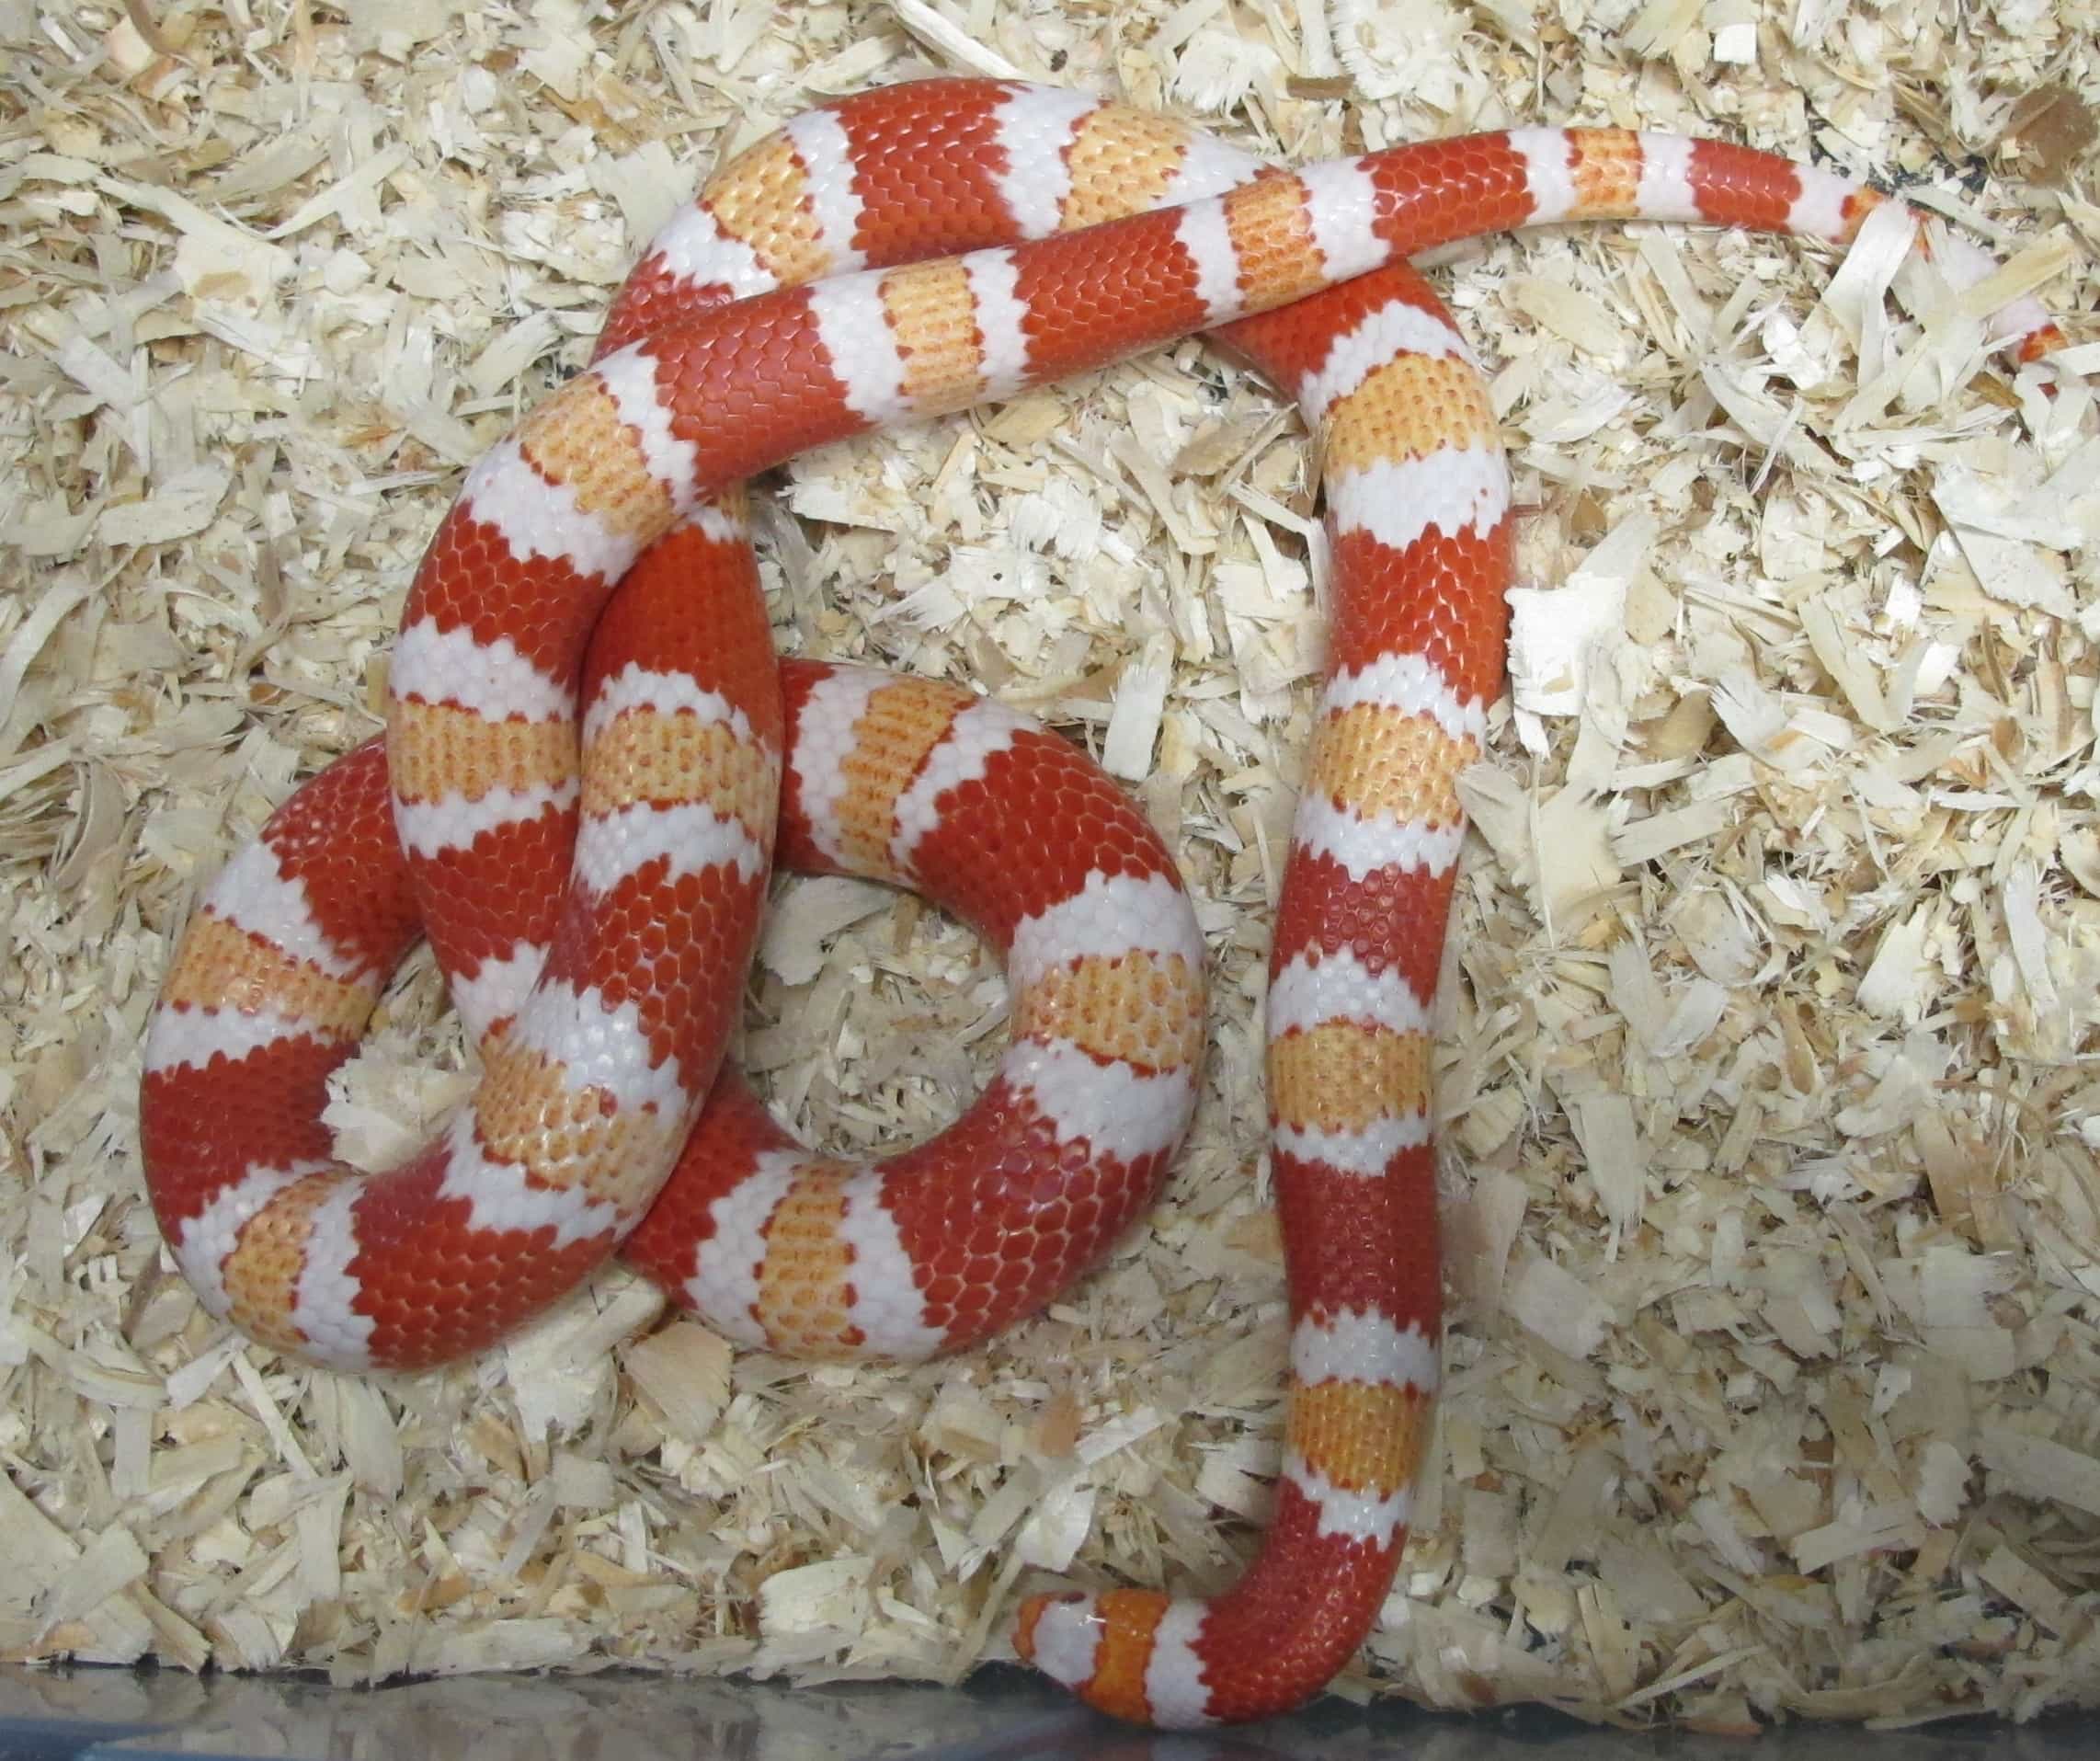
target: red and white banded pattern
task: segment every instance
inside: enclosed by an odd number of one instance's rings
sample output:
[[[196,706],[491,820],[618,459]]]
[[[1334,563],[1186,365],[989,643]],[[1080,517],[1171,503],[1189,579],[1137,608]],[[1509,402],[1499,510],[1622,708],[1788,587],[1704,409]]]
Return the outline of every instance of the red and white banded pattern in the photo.
[[[871,671],[791,661],[782,669],[793,735],[779,857],[791,869],[833,869],[915,887],[976,925],[1004,955],[1012,993],[1013,1040],[987,1090],[955,1125],[918,1149],[863,1168],[810,1155],[795,1145],[732,1074],[722,1078],[672,1182],[624,1247],[627,1259],[736,1340],[801,1355],[916,1358],[986,1337],[1042,1305],[1099,1257],[1153,1197],[1193,1114],[1204,1041],[1204,951],[1169,853],[1144,818],[1094,765],[1025,718],[951,687]]]
[[[1150,1197],[1189,1117],[1201,1047],[1202,952],[1168,856],[1118,792],[1060,742],[964,692],[810,663],[775,666],[745,531],[742,481],[814,444],[992,399],[1204,329],[1295,396],[1321,442],[1336,581],[1330,662],[1274,936],[1268,1018],[1271,1140],[1291,1290],[1290,1414],[1273,1527],[1243,1582],[1208,1602],[1129,1590],[1028,1600],[1016,1647],[1100,1708],[1170,1726],[1264,1716],[1316,1694],[1361,1644],[1396,1571],[1437,1377],[1440,1300],[1430,1109],[1432,1005],[1462,821],[1455,778],[1478,756],[1501,670],[1511,509],[1492,417],[1467,348],[1406,256],[1486,231],[1599,217],[1720,223],[1847,243],[1882,196],[1745,149],[1614,131],[1525,130],[1420,144],[1284,174],[1164,119],[1067,92],[989,81],[934,81],[861,94],[802,117],[725,167],[654,244],[613,305],[598,357],[473,470],[417,575],[394,657],[388,732],[303,787],[219,880],[177,950],[150,1042],[142,1118],[149,1187],[165,1236],[203,1301],[268,1344],[339,1367],[413,1367],[479,1350],[562,1296],[617,1248],[734,1337],[814,1352],[906,1356],[963,1345],[1031,1310],[1090,1264]],[[867,1170],[824,1162],[790,1143],[720,1063],[776,844],[781,858],[936,888],[1005,953],[1015,989],[1015,1046],[971,1113],[921,1150]],[[386,973],[418,930],[429,937],[486,1065],[474,1102],[406,1167],[359,1184],[334,1164],[318,1119],[327,1072],[349,1054]],[[2025,360],[2060,340],[2031,300],[2000,314],[1998,335]],[[1940,240],[1936,260],[1966,287],[1989,259]]]

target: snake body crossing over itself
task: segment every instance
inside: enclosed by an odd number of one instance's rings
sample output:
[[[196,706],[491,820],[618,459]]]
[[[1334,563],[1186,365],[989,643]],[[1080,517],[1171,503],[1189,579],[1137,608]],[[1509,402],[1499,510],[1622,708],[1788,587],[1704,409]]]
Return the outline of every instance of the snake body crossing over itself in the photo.
[[[816,444],[993,400],[1202,331],[1295,399],[1320,447],[1333,577],[1328,663],[1273,939],[1266,1022],[1272,1157],[1290,1285],[1289,1422],[1269,1533],[1242,1582],[1209,1601],[1134,1589],[1032,1596],[1018,1613],[1016,1648],[1099,1708],[1165,1727],[1261,1718],[1318,1693],[1363,1642],[1394,1579],[1438,1375],[1441,1300],[1430,1116],[1432,1000],[1463,821],[1455,779],[1480,752],[1501,672],[1512,537],[1508,482],[1478,369],[1409,255],[1496,230],[1603,217],[1718,223],[1847,244],[1883,196],[1744,148],[1608,130],[1526,130],[1413,144],[1286,173],[1165,118],[1054,87],[940,79],[873,90],[810,111],[727,165],[653,244],[615,302],[595,359],[472,470],[417,571],[393,658],[387,730],[298,790],[212,886],[177,947],[151,1033],[141,1113],[148,1185],[165,1237],[204,1305],[268,1347],[340,1370],[413,1370],[486,1349],[620,1253],[731,1338],[786,1352],[907,1359],[964,1347],[1035,1310],[1095,1262],[1153,1199],[1192,1115],[1204,1036],[1204,948],[1170,852],[1118,788],[1065,741],[961,688],[774,655],[746,525],[745,480]],[[890,1162],[857,1169],[805,1154],[723,1064],[773,861],[918,886],[993,940],[1013,989],[1013,1041],[991,1086],[948,1132]],[[485,1067],[474,1100],[409,1163],[366,1180],[337,1164],[321,1118],[328,1073],[351,1056],[387,976],[418,934],[428,937]],[[1994,336],[2026,360],[2061,340],[2037,305],[2001,313]],[[1944,238],[1935,257],[1950,280],[1973,285],[1989,260]]]

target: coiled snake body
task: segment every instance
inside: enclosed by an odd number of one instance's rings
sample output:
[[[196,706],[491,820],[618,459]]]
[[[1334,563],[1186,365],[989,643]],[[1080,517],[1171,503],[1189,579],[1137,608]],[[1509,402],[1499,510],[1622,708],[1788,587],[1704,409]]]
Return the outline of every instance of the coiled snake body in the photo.
[[[1204,1038],[1204,948],[1170,852],[1118,789],[1064,741],[960,688],[775,656],[745,529],[744,480],[817,443],[995,399],[1203,330],[1295,398],[1321,446],[1333,575],[1329,658],[1273,939],[1267,1009],[1269,1112],[1291,1301],[1288,1428],[1270,1532],[1243,1581],[1209,1601],[1134,1590],[1032,1597],[1018,1615],[1017,1649],[1100,1708],[1168,1727],[1265,1716],[1317,1694],[1362,1643],[1394,1578],[1438,1373],[1440,1296],[1430,1108],[1432,1005],[1463,820],[1455,779],[1479,753],[1501,673],[1511,509],[1493,418],[1471,356],[1408,255],[1498,229],[1592,217],[1712,222],[1847,243],[1880,195],[1745,149],[1614,131],[1529,130],[1434,142],[1283,173],[1170,120],[1051,87],[950,79],[879,89],[812,110],[729,164],[654,243],[616,301],[592,367],[546,400],[471,472],[417,574],[392,664],[387,732],[305,784],[219,877],[182,938],[152,1029],[141,1110],[148,1186],[165,1238],[203,1303],[267,1345],[337,1369],[415,1369],[485,1349],[620,1252],[731,1337],[787,1351],[904,1359],[965,1346],[1034,1310],[1093,1263],[1153,1198],[1193,1112]],[[919,886],[995,942],[1013,987],[1013,1042],[994,1081],[950,1131],[890,1162],[857,1169],[805,1154],[722,1064],[773,861]],[[321,1117],[328,1073],[351,1055],[387,973],[427,934],[482,1055],[481,1086],[435,1142],[405,1166],[365,1181],[335,1164]],[[2037,306],[2001,314],[1999,337],[2027,359],[2060,339]],[[1941,268],[1972,284],[1989,262],[1942,240]]]

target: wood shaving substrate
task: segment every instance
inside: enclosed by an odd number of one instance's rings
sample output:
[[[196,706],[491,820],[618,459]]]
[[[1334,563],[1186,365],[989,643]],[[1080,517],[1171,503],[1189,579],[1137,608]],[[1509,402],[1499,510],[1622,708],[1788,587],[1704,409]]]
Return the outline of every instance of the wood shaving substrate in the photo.
[[[1788,1716],[1901,1722],[1980,1710],[2019,1719],[2100,1694],[2100,846],[2092,715],[2100,623],[2094,163],[2033,164],[2007,119],[2100,97],[2094,6],[1630,5],[1202,1],[430,6],[427,0],[120,7],[0,0],[0,851],[5,884],[0,1647],[8,1655],[326,1669],[337,1678],[554,1666],[942,1681],[1002,1654],[1016,1595],[1052,1582],[1221,1587],[1252,1549],[1280,1450],[1284,1284],[1262,1142],[1258,1004],[1321,640],[1324,567],[1297,418],[1198,343],[967,417],[801,460],[772,486],[764,560],[782,646],[976,682],[1101,752],[1181,852],[1216,963],[1213,1050],[1199,1126],[1147,1224],[1052,1310],[987,1350],[911,1371],[812,1368],[729,1346],[620,1272],[484,1362],[396,1382],[310,1374],[211,1325],[171,1267],[143,1194],[135,1133],[142,1035],[163,966],[200,888],[294,784],[373,730],[404,585],[466,464],[585,353],[643,240],[723,156],[822,97],[932,72],[1017,72],[1178,110],[1284,162],[1512,122],[1604,122],[1722,136],[1899,181],[1992,243],[2082,344],[2059,369],[2008,371],[1962,305],[1873,234],[1846,257],[1769,238],[1648,226],[1585,227],[1448,252],[1435,273],[1491,370],[1524,512],[1512,679],[1480,772],[1443,1001],[1440,1076],[1451,1298],[1446,1397],[1405,1564],[1379,1630],[1340,1688],[1462,1709],[1513,1700],[1734,1732]],[[741,1052],[783,1116],[832,1147],[894,1148],[936,1129],[976,1091],[1003,1043],[1002,978],[971,935],[871,887],[784,884]],[[439,985],[418,959],[332,1114],[347,1156],[381,1167],[418,1140],[471,1080]]]

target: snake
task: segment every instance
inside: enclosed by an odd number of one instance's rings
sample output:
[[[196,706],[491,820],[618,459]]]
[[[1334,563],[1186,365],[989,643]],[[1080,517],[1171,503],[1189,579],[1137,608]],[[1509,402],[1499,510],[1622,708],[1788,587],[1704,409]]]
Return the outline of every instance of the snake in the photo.
[[[1318,450],[1330,569],[1324,662],[1270,946],[1264,1025],[1268,1145],[1288,1293],[1285,1426],[1272,1512],[1253,1562],[1215,1596],[1127,1586],[1032,1591],[1013,1616],[1013,1651],[1099,1710],[1160,1729],[1245,1721],[1289,1710],[1325,1689],[1375,1628],[1397,1574],[1438,1391],[1443,1320],[1432,1116],[1435,990],[1466,822],[1458,779],[1483,756],[1503,666],[1514,519],[1507,464],[1479,363],[1410,256],[1495,232],[1610,218],[1748,228],[1843,246],[1889,208],[1957,289],[1992,273],[1990,257],[1866,184],[1737,144],[1608,128],[1524,128],[1417,142],[1294,168],[1269,164],[1175,118],[1057,86],[932,77],[824,102],[733,156],[656,236],[612,302],[588,364],[537,402],[465,475],[410,584],[389,664],[385,728],[301,784],[211,882],[176,943],[149,1030],[140,1105],[143,1177],[164,1240],[204,1309],[266,1349],[340,1373],[412,1372],[485,1352],[619,1257],[732,1341],[784,1353],[904,1363],[967,1349],[1038,1310],[1101,1260],[1156,1201],[1196,1107],[1205,1044],[1205,945],[1173,854],[1120,785],[1075,743],[969,686],[777,653],[751,541],[751,480],[815,447],[988,404],[1199,335],[1294,401]],[[1010,1037],[990,1081],[945,1132],[865,1164],[816,1156],[782,1129],[726,1058],[775,867],[914,887],[982,934],[1005,965]],[[336,1161],[322,1109],[401,960],[427,940],[479,1064],[474,1092],[408,1161],[368,1176]],[[2024,363],[2063,341],[2038,301],[2025,296],[1992,314],[1991,341]]]

